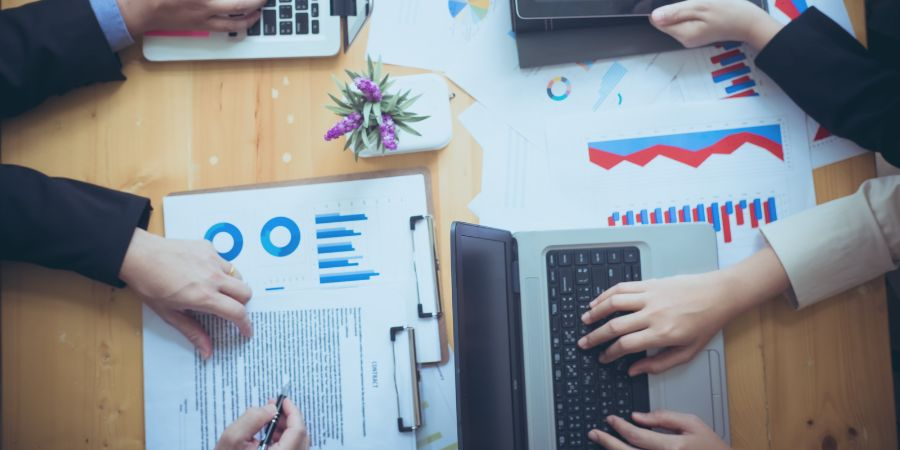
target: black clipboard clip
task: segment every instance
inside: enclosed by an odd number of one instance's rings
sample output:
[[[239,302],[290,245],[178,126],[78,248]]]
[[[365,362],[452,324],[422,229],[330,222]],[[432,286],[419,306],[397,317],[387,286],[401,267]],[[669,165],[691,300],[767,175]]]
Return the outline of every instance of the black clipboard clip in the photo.
[[[350,46],[354,41],[371,15],[374,8],[374,0],[330,0],[331,11],[331,15],[341,17],[341,21],[344,39],[344,53],[348,52]]]
[[[413,254],[413,268],[416,286],[417,304],[418,317],[424,319],[431,318],[440,319],[442,316],[442,307],[439,270],[440,269],[436,245],[433,216],[429,215],[418,215],[410,217],[410,232]],[[424,312],[421,293],[422,289],[419,282],[419,271],[417,259],[417,255],[419,251],[426,251],[430,252],[430,256],[429,260],[433,261],[433,268],[435,284],[432,287],[434,291],[434,312],[428,313]],[[417,249],[416,244],[415,233],[418,223],[424,221],[427,227],[429,245],[427,249]]]
[[[399,432],[413,432],[422,427],[422,416],[420,400],[419,386],[420,380],[417,365],[417,361],[415,337],[415,328],[406,326],[390,327],[390,339],[392,343],[392,353],[394,360],[394,383],[396,395],[398,416],[397,421]],[[401,404],[399,384],[397,377],[396,340],[398,334],[405,331],[408,336],[408,346],[410,370],[411,389],[413,409],[413,420],[411,425],[405,425],[401,410]]]

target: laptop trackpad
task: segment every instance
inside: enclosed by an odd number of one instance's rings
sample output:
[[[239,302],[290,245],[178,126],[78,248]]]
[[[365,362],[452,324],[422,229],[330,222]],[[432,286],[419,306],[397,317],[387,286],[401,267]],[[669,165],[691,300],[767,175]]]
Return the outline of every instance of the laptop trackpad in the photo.
[[[673,411],[694,414],[700,418],[721,436],[725,435],[724,417],[723,384],[719,352],[708,348],[705,353],[701,353],[689,363],[671,369],[662,374],[650,377],[651,401],[651,410],[666,409]]]

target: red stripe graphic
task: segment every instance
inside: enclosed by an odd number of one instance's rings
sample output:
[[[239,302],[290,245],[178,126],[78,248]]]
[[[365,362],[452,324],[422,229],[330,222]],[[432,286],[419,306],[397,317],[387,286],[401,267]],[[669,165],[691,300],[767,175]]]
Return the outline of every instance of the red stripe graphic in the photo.
[[[725,204],[721,208],[721,221],[723,233],[724,242],[729,244],[732,240],[730,219]]]
[[[626,156],[617,155],[594,147],[589,147],[589,157],[591,162],[606,169],[610,169],[623,161],[628,161],[643,167],[658,156],[664,156],[670,159],[675,160],[696,168],[708,159],[712,154],[731,154],[744,145],[749,143],[765,149],[780,159],[784,160],[782,145],[772,140],[754,133],[740,132],[725,137],[716,143],[697,151],[692,151],[677,147],[666,145],[655,145]]]

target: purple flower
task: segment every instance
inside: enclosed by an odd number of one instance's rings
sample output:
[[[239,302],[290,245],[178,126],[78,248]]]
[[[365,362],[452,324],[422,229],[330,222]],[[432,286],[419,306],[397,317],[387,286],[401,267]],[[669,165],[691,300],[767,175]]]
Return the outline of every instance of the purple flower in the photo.
[[[330,129],[329,129],[324,138],[327,141],[331,141],[352,131],[360,127],[362,123],[363,119],[362,115],[356,112],[353,112],[338,122]]]
[[[383,144],[386,149],[393,150],[397,150],[397,145],[396,126],[392,118],[389,114],[382,114],[382,124],[380,127],[380,132]]]
[[[357,88],[361,91],[368,101],[374,103],[381,102],[382,98],[382,93],[379,87],[376,83],[369,79],[361,77],[357,77],[354,81]]]

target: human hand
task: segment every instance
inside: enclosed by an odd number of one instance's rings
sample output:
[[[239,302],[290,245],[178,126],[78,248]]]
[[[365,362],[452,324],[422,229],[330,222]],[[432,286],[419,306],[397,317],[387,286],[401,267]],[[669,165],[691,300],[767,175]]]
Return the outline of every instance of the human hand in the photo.
[[[787,275],[777,256],[769,246],[749,258],[727,269],[696,275],[686,275],[645,281],[620,283],[605,292],[590,304],[591,309],[582,316],[584,324],[591,324],[616,312],[629,313],[612,319],[580,339],[578,345],[585,350],[615,339],[600,357],[600,362],[607,363],[627,354],[639,352],[654,348],[664,348],[661,352],[635,362],[629,369],[629,375],[634,376],[643,373],[658,373],[691,360],[727,322],[744,311],[785,291],[790,285]]]
[[[273,399],[266,406],[259,408],[250,408],[239,418],[225,429],[214,450],[257,450],[261,443],[254,437],[264,426],[270,422],[276,413],[276,409]],[[283,412],[276,426],[271,445],[267,447],[271,450],[308,450],[310,446],[310,440],[303,415],[289,399],[285,398],[283,405]]]
[[[637,448],[647,450],[730,450],[729,446],[720,439],[718,435],[696,416],[661,410],[649,413],[632,413],[632,419],[641,426],[649,428],[665,428],[678,434],[666,434],[638,427],[621,418],[614,416],[608,416],[607,421],[631,446],[609,434],[599,430],[592,430],[588,436],[592,441],[600,444],[608,450],[633,450]]]
[[[193,311],[213,314],[233,322],[244,336],[252,336],[252,326],[245,307],[252,295],[250,287],[242,281],[232,265],[220,257],[209,242],[165,239],[137,228],[126,253],[120,272],[120,278],[141,296],[146,304],[164,320],[177,329],[199,350],[203,358],[209,358],[212,353],[211,339],[204,329],[187,311]]]
[[[746,0],[687,0],[657,8],[651,14],[650,21],[658,29],[670,35],[687,47],[696,47],[723,41],[738,41],[745,42],[757,49],[763,48],[783,26],[760,8]]]
[[[129,32],[134,36],[141,35],[148,31],[160,29],[203,30],[226,32],[237,32],[248,28],[259,20],[261,8],[267,0],[117,0],[124,21]]]

